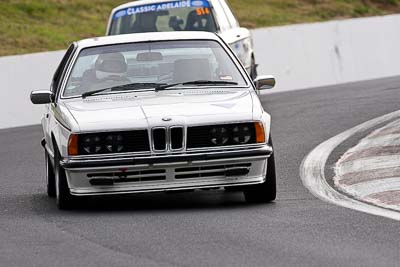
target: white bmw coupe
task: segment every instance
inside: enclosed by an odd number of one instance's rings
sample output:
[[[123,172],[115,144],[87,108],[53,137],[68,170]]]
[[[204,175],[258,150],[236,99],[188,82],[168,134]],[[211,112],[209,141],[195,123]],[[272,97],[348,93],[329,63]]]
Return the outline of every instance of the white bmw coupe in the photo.
[[[220,188],[244,191],[247,202],[272,202],[276,196],[276,184],[273,148],[271,138],[271,116],[265,112],[258,97],[259,90],[272,88],[276,82],[272,76],[262,76],[252,81],[246,71],[230,48],[215,33],[197,32],[195,40],[192,32],[166,32],[133,34],[93,38],[73,43],[67,51],[54,75],[51,90],[33,91],[30,98],[33,103],[46,105],[42,123],[44,134],[42,144],[44,148],[47,180],[47,194],[56,198],[59,209],[72,208],[83,196]]]

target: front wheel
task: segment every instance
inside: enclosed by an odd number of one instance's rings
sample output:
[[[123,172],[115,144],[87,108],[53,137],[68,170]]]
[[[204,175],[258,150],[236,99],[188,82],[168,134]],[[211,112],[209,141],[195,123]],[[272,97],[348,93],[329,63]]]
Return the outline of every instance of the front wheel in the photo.
[[[275,165],[274,152],[268,159],[267,166],[267,170],[265,182],[256,185],[246,186],[243,191],[246,201],[250,203],[266,203],[274,201],[276,198],[276,176]],[[272,147],[272,141],[270,137],[270,144]]]
[[[46,181],[47,195],[52,198],[56,197],[55,179],[54,169],[50,161],[50,159],[47,151],[45,148],[45,159],[46,177]]]
[[[75,197],[70,192],[65,171],[60,165],[60,158],[61,158],[58,151],[55,151],[55,158],[54,167],[55,179],[56,203],[58,208],[62,210],[68,209],[72,209],[74,207],[75,201]]]

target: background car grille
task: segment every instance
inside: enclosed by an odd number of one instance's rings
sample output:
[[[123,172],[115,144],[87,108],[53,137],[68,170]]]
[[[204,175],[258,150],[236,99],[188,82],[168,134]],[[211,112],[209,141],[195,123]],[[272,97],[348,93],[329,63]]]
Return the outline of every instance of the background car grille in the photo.
[[[137,130],[135,131],[112,132],[102,133],[80,134],[78,140],[78,145],[79,155],[98,154],[123,153],[134,152],[145,152],[150,151],[150,147],[148,135],[148,130]],[[89,144],[85,143],[85,139],[90,138],[95,141],[93,141]],[[111,145],[113,149],[108,149],[106,145]],[[91,147],[90,152],[89,153],[87,147]],[[116,141],[116,137],[121,138],[120,140]]]
[[[187,149],[194,148],[212,147],[219,146],[224,146],[237,145],[233,140],[232,135],[232,131],[234,127],[239,126],[245,126],[249,127],[251,135],[250,140],[245,144],[251,144],[256,143],[255,132],[255,128],[254,123],[241,123],[237,124],[231,124],[206,126],[202,126],[188,127],[187,132]],[[221,128],[221,127],[225,128],[227,132],[228,141],[224,144],[216,145],[211,142],[212,136],[211,132],[213,128]]]

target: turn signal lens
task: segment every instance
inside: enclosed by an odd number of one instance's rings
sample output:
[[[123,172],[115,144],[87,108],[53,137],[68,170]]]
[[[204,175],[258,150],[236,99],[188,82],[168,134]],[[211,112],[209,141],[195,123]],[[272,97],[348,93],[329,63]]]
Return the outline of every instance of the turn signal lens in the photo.
[[[68,147],[68,154],[74,156],[74,155],[78,155],[78,135],[74,134],[71,134],[69,138]]]
[[[256,140],[257,143],[265,143],[265,133],[263,125],[261,122],[255,122],[255,124]]]

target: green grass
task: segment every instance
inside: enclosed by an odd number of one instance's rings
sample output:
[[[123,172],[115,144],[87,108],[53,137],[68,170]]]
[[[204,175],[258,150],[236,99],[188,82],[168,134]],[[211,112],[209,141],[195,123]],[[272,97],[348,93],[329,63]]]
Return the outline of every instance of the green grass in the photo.
[[[127,1],[113,0],[1,0],[0,5],[0,56],[61,49],[66,48],[72,41],[93,36],[104,35],[108,17],[112,8]],[[400,0],[229,0],[242,25],[250,28],[298,23],[322,21],[347,18],[389,14],[400,12]]]
[[[400,11],[400,0],[245,0],[230,0],[231,4],[242,25],[248,27],[253,28],[263,26],[270,26],[323,21],[335,19],[340,19],[358,17],[381,15],[396,13]]]

